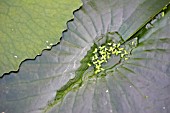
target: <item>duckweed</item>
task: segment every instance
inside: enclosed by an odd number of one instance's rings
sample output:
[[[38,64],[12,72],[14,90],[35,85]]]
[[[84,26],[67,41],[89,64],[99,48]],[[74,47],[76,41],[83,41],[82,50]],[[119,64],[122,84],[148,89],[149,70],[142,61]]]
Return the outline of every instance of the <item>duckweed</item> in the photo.
[[[127,57],[128,53],[125,49],[126,48],[121,47],[121,44],[119,43],[117,44],[113,42],[108,42],[110,43],[107,43],[95,48],[93,52],[92,56],[89,63],[88,64],[89,67],[93,66],[94,68],[94,73],[97,74],[105,70],[102,66],[102,64],[107,63],[108,61],[111,57],[113,55],[117,56],[120,55],[120,59],[121,58],[125,60],[129,60],[128,59]]]

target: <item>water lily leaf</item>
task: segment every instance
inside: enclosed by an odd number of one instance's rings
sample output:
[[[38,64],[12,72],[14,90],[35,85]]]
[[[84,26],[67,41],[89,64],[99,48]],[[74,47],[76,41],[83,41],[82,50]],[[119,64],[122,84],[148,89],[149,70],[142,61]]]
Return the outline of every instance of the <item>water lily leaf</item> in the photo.
[[[169,95],[170,91],[170,49],[170,34],[169,30],[170,26],[169,19],[170,16],[169,5],[165,8],[169,1],[168,0],[162,5],[162,1],[156,0],[152,2],[144,0],[137,1],[129,0],[125,2],[124,1],[106,0],[93,0],[89,1],[83,1],[84,3],[81,9],[74,13],[74,20],[68,23],[68,30],[64,32],[60,43],[52,48],[50,51],[44,51],[42,55],[38,57],[34,60],[30,60],[23,63],[18,73],[12,73],[3,77],[0,81],[0,97],[1,103],[0,108],[1,112],[18,113],[39,113],[43,112],[52,113],[135,113],[168,113],[169,109],[170,99]],[[122,48],[127,51],[123,53],[127,55],[126,59],[119,54],[117,55],[113,54],[109,60],[103,65],[104,71],[95,74],[94,71],[95,67],[87,65],[91,60],[92,56],[96,53],[95,48],[100,48],[106,44],[111,42],[118,52]],[[126,29],[135,29],[135,30],[124,32],[123,27],[126,23],[130,27]],[[149,15],[142,12],[147,9],[151,8],[153,12]],[[118,20],[123,18],[120,13],[127,16],[125,20],[129,20],[120,22]],[[127,22],[135,21],[136,25],[132,28]],[[138,21],[138,17],[134,15],[142,15],[143,20],[136,23]],[[112,20],[116,24],[111,24],[108,19]],[[147,27],[149,23],[152,27]],[[160,13],[161,9],[165,9]],[[148,22],[148,17],[151,18]],[[148,23],[144,26],[147,21]],[[118,24],[117,27],[116,20]]]
[[[62,101],[52,107],[50,113],[87,113],[85,112],[94,113],[164,113],[162,112],[168,113],[170,108],[169,106],[170,102],[170,95],[169,97],[170,89],[170,60],[169,62],[170,56],[170,32],[169,34],[170,23],[169,19],[170,15],[170,10],[164,18],[154,24],[154,28],[149,29],[148,31],[139,38],[139,42],[137,47],[133,49],[132,53],[127,61],[123,62],[115,68],[111,69],[112,71],[107,73],[106,77],[102,77],[102,78],[95,76],[91,79],[84,79],[84,83],[78,90],[69,92]],[[82,76],[89,76],[91,75],[85,74]]]
[[[41,53],[43,49],[47,49],[51,48],[52,45],[56,44],[59,40],[61,36],[62,31],[66,29],[66,22],[70,19],[72,19],[72,12],[77,9],[78,9],[81,4],[80,0],[67,0],[61,0],[56,1],[52,0],[28,0],[30,1],[22,0],[11,0],[5,1],[7,0],[1,0],[0,5],[0,22],[1,20],[0,27],[1,25],[0,35],[1,39],[0,40],[0,76],[11,71],[17,71],[21,62],[26,59],[32,59],[37,55]]]

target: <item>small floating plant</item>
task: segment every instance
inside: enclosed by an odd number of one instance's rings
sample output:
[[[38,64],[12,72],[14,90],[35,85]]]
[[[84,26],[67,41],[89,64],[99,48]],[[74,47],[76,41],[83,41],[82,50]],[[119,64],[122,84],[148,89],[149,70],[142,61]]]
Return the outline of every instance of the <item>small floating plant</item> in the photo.
[[[110,42],[108,43],[100,45],[102,46],[96,47],[95,48],[92,55],[90,59],[90,62],[88,62],[88,66],[90,67],[93,66],[94,68],[94,74],[97,74],[105,70],[102,66],[103,64],[108,62],[108,61],[111,57],[112,55],[119,56],[120,56],[121,59],[128,60],[128,54],[129,54],[125,48],[121,47],[121,44],[120,43]]]

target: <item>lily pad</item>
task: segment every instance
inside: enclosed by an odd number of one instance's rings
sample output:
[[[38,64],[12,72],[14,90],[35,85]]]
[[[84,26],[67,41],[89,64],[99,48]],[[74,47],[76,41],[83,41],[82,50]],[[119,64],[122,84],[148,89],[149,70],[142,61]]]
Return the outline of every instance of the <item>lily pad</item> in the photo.
[[[1,20],[0,27],[1,25],[0,35],[1,39],[0,40],[0,75],[1,77],[4,73],[8,73],[12,71],[17,71],[22,61],[26,59],[34,59],[36,55],[41,54],[41,53],[43,49],[50,49],[52,45],[54,45],[59,42],[60,37],[61,38],[62,34],[61,34],[66,28],[66,22],[71,19],[73,18],[72,13],[74,10],[78,9],[81,4],[80,0],[67,0],[28,0],[30,1],[22,0],[1,0],[0,5],[0,22]]]

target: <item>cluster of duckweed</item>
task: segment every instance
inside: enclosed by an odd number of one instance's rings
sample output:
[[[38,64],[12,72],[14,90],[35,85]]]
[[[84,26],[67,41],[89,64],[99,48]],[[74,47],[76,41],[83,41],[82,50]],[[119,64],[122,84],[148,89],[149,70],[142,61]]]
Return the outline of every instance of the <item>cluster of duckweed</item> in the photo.
[[[119,56],[125,60],[129,60],[128,59],[126,56],[128,55],[128,53],[124,48],[120,47],[122,45],[119,43],[117,44],[113,42],[108,42],[110,43],[107,43],[95,48],[93,52],[93,54],[89,63],[88,64],[89,67],[92,66],[94,67],[94,73],[97,74],[101,72],[102,71],[104,71],[104,68],[102,68],[102,64],[105,63],[109,62],[108,61],[111,57],[111,55],[115,55],[116,56],[121,55]]]
[[[154,25],[153,24],[157,21],[164,17],[167,9],[169,7],[165,6],[161,12],[154,17],[151,21],[146,24],[145,28],[148,29],[152,28]]]

